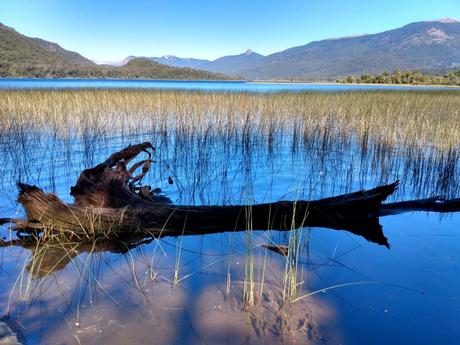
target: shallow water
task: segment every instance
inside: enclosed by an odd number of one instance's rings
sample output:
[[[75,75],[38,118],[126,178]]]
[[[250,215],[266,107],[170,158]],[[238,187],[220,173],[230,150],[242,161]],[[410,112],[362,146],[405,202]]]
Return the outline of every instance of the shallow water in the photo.
[[[460,214],[410,213],[379,219],[391,250],[349,232],[320,228],[304,228],[293,232],[301,239],[297,270],[297,297],[316,292],[290,305],[282,302],[283,280],[286,263],[285,258],[260,246],[265,243],[287,244],[290,233],[272,230],[177,237],[134,239],[127,243],[107,244],[103,242],[75,247],[55,245],[45,250],[28,245],[1,248],[0,277],[0,306],[2,315],[8,315],[10,323],[32,344],[117,344],[140,343],[169,344],[270,343],[357,344],[453,344],[460,338],[459,258],[460,248],[459,234]],[[443,166],[427,160],[424,171],[413,172],[419,166],[401,152],[391,152],[385,157],[376,157],[372,149],[364,152],[355,144],[332,143],[325,148],[319,142],[310,146],[294,145],[291,137],[285,136],[269,145],[253,136],[243,146],[240,138],[226,140],[218,136],[181,138],[149,132],[131,136],[91,136],[68,140],[51,137],[45,133],[33,133],[16,143],[0,140],[2,154],[0,201],[1,217],[21,215],[22,211],[15,201],[17,180],[38,185],[71,203],[69,191],[82,169],[93,166],[115,151],[131,143],[151,141],[157,149],[156,163],[145,182],[159,188],[177,204],[232,204],[320,198],[400,180],[402,185],[391,201],[440,195],[459,198],[458,160],[448,184],[436,183]],[[243,306],[244,275],[249,260],[253,261],[256,296],[261,296],[250,313]],[[11,235],[4,226],[1,234],[7,238]],[[167,184],[168,175],[174,179],[174,185]],[[175,268],[179,282],[173,285]]]
[[[130,80],[78,79],[21,79],[5,78],[0,80],[0,89],[76,89],[87,88],[110,89],[163,89],[186,90],[221,91],[246,92],[276,92],[317,91],[344,91],[369,90],[459,90],[455,87],[441,86],[416,86],[394,85],[381,85],[337,84],[333,83],[329,84],[315,83],[276,83],[262,82],[218,81],[180,81],[158,80]]]

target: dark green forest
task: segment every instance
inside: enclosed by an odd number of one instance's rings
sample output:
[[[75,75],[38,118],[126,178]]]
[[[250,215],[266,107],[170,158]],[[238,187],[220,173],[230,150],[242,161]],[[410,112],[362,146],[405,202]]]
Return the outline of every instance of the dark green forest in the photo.
[[[450,72],[443,75],[424,74],[418,71],[407,70],[402,72],[400,70],[396,70],[392,73],[384,72],[380,74],[373,75],[369,74],[365,74],[358,76],[347,76],[346,78],[337,80],[338,83],[352,83],[375,84],[399,84],[422,85],[460,85],[460,71]]]

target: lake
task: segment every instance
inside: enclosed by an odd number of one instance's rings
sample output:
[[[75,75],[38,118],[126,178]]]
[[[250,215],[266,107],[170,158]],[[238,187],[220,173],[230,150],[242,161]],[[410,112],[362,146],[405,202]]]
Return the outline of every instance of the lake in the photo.
[[[342,91],[365,90],[454,90],[459,88],[440,86],[416,86],[394,85],[381,85],[337,84],[333,83],[329,84],[313,83],[280,83],[221,81],[180,81],[158,80],[102,80],[80,79],[0,79],[0,89],[75,89],[88,88],[113,89],[125,88],[136,89],[164,89],[218,91],[249,92],[289,92],[312,91]]]
[[[71,238],[37,242],[24,234],[16,234],[3,225],[0,270],[0,315],[31,344],[213,344],[236,343],[261,344],[453,344],[460,340],[459,213],[412,212],[377,218],[375,224],[357,224],[355,228],[303,227],[286,231],[253,229],[181,236],[147,236],[79,242]],[[0,217],[24,217],[24,210],[17,200],[17,181],[36,185],[68,202],[74,202],[69,192],[83,169],[93,167],[115,152],[131,144],[150,141],[156,149],[152,166],[142,183],[158,188],[177,205],[252,205],[283,200],[313,200],[369,188],[399,180],[400,186],[387,202],[442,196],[446,198],[460,198],[459,127],[460,92],[412,89],[365,92],[357,89],[368,86],[327,85],[166,82],[62,81],[23,81],[14,81],[16,89],[21,83],[27,90],[0,90],[0,151],[2,155],[0,190]],[[226,85],[236,91],[287,91],[286,87],[338,91],[331,93],[237,93],[149,90],[160,85],[166,88],[184,87],[209,91]],[[59,85],[98,85],[104,90],[65,90],[53,91],[29,89],[36,82],[47,88]],[[291,259],[265,248],[264,244],[294,245],[296,253]],[[370,236],[374,231],[384,238],[385,243]],[[105,90],[113,83],[124,90]],[[149,89],[125,90],[138,84]]]

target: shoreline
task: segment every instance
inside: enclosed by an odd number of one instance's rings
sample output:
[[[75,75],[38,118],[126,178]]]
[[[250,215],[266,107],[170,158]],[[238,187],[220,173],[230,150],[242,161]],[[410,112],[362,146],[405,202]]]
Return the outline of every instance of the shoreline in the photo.
[[[304,85],[334,85],[357,86],[361,85],[366,86],[389,86],[393,87],[397,86],[412,87],[445,87],[460,88],[460,85],[432,84],[403,84],[381,83],[341,83],[330,81],[295,81],[273,80],[257,80],[235,79],[145,79],[141,78],[137,79],[111,78],[52,78],[54,77],[46,78],[22,77],[0,77],[0,81],[15,80],[22,81],[20,80],[39,81],[47,80],[52,81],[119,81],[142,82],[208,82],[215,83],[219,82],[228,83],[264,84],[281,84]]]
[[[360,85],[367,86],[383,86],[396,87],[400,86],[405,87],[443,87],[460,88],[460,85],[431,84],[400,84],[378,83],[342,83],[323,81],[313,82],[305,82],[307,81],[302,82],[280,81],[246,81],[246,83],[261,84],[289,84],[312,85],[333,85],[356,86]]]
[[[131,83],[186,83],[200,83],[219,84],[217,83],[232,84],[261,85],[277,85],[320,86],[330,86],[339,89],[354,89],[358,91],[365,90],[382,90],[389,89],[398,90],[399,88],[410,89],[416,89],[429,91],[434,89],[443,90],[449,90],[456,91],[460,90],[460,85],[426,84],[391,84],[369,83],[340,83],[328,81],[309,82],[305,81],[301,82],[291,81],[281,81],[271,80],[267,81],[259,80],[233,80],[179,79],[125,79],[103,78],[28,78],[24,77],[12,78],[0,77],[0,90],[16,89],[14,87],[2,86],[1,83],[16,82],[23,82],[38,83],[42,82],[59,83],[89,83],[87,84],[102,82],[116,83],[118,82],[122,83],[126,82]],[[18,88],[34,89],[33,85],[28,87],[20,87]],[[93,88],[90,84],[81,88]],[[40,89],[47,88],[42,86],[36,86]]]

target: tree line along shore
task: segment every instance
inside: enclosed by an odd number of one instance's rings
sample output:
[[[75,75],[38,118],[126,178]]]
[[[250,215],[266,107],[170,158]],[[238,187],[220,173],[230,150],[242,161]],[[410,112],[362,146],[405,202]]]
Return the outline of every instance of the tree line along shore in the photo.
[[[359,76],[348,76],[342,79],[338,79],[336,83],[381,84],[398,84],[421,85],[445,85],[460,86],[460,69],[459,71],[447,73],[443,75],[439,75],[425,74],[418,71],[406,70],[402,72],[396,69],[393,73],[385,72],[373,75],[369,74],[363,74]]]

